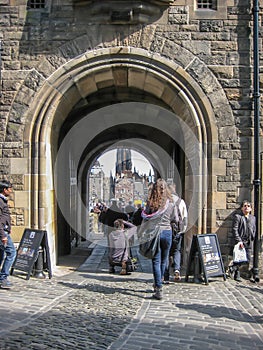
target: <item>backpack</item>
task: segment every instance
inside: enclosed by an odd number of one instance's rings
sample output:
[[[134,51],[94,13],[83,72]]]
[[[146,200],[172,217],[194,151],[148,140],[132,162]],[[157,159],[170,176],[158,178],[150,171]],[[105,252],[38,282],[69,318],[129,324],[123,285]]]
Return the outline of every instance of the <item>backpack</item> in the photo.
[[[183,220],[179,207],[181,201],[181,197],[180,199],[179,197],[175,203],[175,205],[177,213],[177,218],[175,219],[171,222],[173,237],[174,237],[180,232],[182,232],[184,224],[183,225]]]

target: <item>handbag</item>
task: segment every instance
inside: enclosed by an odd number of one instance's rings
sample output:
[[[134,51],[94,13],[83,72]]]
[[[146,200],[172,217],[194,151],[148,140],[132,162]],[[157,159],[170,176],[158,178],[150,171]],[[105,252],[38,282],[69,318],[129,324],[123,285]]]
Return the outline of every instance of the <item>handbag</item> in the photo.
[[[233,253],[233,261],[234,263],[238,263],[247,262],[247,254],[245,248],[240,248],[240,242],[234,246]]]
[[[169,200],[167,200],[165,207],[151,214],[148,214],[144,211],[142,211],[142,215],[143,219],[142,223],[137,233],[138,238],[139,242],[139,251],[141,255],[148,259],[153,259],[156,255],[160,248],[160,236],[161,230],[160,228],[162,220],[162,216],[169,204]]]
[[[159,250],[160,248],[160,234],[161,230],[158,224],[153,230],[146,230],[143,232],[139,238],[139,253],[148,259],[153,259]]]

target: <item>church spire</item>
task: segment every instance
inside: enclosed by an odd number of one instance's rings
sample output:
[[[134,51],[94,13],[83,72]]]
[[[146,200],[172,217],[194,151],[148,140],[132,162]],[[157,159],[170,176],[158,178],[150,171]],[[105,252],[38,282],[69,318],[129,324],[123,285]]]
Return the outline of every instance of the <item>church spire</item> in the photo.
[[[128,171],[131,171],[132,167],[131,154],[131,150],[129,149],[123,148],[119,148],[117,149],[116,162],[116,176],[117,174],[120,175]]]

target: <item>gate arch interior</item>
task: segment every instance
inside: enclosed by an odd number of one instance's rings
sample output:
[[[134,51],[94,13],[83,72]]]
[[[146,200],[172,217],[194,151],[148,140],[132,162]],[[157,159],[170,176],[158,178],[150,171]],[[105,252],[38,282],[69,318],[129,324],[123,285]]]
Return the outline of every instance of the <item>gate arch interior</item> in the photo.
[[[173,178],[177,184],[178,192],[184,196],[185,162],[186,157],[189,168],[187,176],[193,176],[198,169],[193,169],[196,165],[191,163],[197,155],[199,142],[193,140],[194,134],[190,135],[192,144],[186,147],[184,134],[186,133],[185,127],[178,116],[164,108],[154,104],[131,101],[123,103],[113,104],[96,110],[77,120],[73,126],[70,118],[66,120],[62,130],[68,130],[67,123],[71,124],[71,128],[62,138],[58,159],[61,153],[70,155],[58,168],[58,179],[64,177],[65,181],[57,191],[62,193],[58,196],[59,209],[64,208],[59,216],[58,235],[58,240],[61,254],[70,253],[70,233],[72,229],[80,235],[89,239],[88,233],[88,217],[89,201],[87,187],[87,180],[90,169],[95,159],[101,154],[107,150],[120,147],[120,145],[134,149],[143,153],[149,161],[154,169],[156,177]],[[192,198],[196,195],[188,191],[188,198],[195,203],[199,200]],[[66,186],[72,182],[72,178],[76,179],[72,186]],[[71,189],[73,185],[77,185],[78,190]],[[195,212],[195,220],[199,219]],[[81,146],[79,140],[83,140],[82,144]],[[65,169],[69,170],[66,175]]]
[[[184,197],[190,210],[192,232],[204,232],[207,225],[212,226],[213,215],[207,216],[205,205],[207,198],[207,165],[211,166],[212,142],[217,138],[214,126],[210,122],[214,118],[211,106],[206,97],[193,79],[171,61],[149,57],[146,52],[141,52],[142,60],[138,60],[138,49],[135,56],[131,54],[122,58],[119,52],[109,63],[109,58],[97,53],[89,63],[85,56],[78,58],[75,67],[73,62],[59,73],[53,76],[42,88],[44,92],[41,102],[37,101],[32,107],[32,131],[32,141],[38,149],[32,151],[32,165],[36,164],[32,180],[32,191],[38,190],[38,195],[32,195],[31,206],[37,209],[33,212],[32,222],[35,227],[45,228],[51,236],[52,251],[54,255],[67,253],[67,230],[59,232],[61,217],[70,218],[75,207],[73,228],[83,233],[86,229],[83,218],[87,211],[86,204],[82,199],[89,166],[97,156],[118,142],[129,145],[135,142],[136,149],[142,152],[161,176],[166,177],[176,167],[183,176],[182,186]],[[75,194],[75,201],[68,205],[72,190]],[[45,186],[38,180],[46,178]],[[163,155],[167,155],[168,161],[163,161]],[[57,215],[56,202],[61,213]]]

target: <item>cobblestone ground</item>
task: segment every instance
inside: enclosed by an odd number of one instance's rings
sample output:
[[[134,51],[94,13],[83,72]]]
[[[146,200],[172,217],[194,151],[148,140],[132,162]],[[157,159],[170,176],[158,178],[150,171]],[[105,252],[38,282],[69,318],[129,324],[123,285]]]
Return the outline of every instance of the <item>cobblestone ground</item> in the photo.
[[[209,349],[235,349],[245,350],[252,349],[263,349],[263,324],[262,287],[246,284],[238,284],[230,279],[225,282],[217,280],[207,285],[198,285],[191,283],[170,284],[164,288],[164,298],[161,302],[151,301],[145,302],[143,307],[137,315],[117,341],[109,347],[113,350],[128,349],[132,350],[155,349],[167,350],[178,349],[194,349],[198,350]]]
[[[113,342],[117,339],[122,331],[135,315],[141,305],[143,296],[145,289],[145,283],[136,282],[129,280],[111,278],[107,280],[107,275],[101,280],[92,279],[87,281],[80,285],[67,281],[58,281],[57,288],[61,286],[69,290],[68,295],[63,298],[48,311],[25,326],[12,331],[2,337],[0,348],[13,350],[18,349],[95,349],[97,350],[106,349]]]
[[[151,299],[152,287],[152,275],[147,270],[147,264],[141,260],[140,270],[130,276],[111,275],[107,273],[107,259],[102,249],[101,260],[94,273],[94,268],[89,269],[92,261],[82,270],[61,277],[44,280],[31,279],[26,282],[13,277],[14,289],[8,292],[1,290],[0,350],[32,349],[101,350],[105,349],[114,350],[182,349],[245,350],[252,349],[259,350],[263,349],[263,290],[261,285],[252,284],[247,281],[238,283],[230,279],[217,278],[208,285],[189,283],[172,283],[164,287],[164,298],[160,301]],[[98,256],[94,255],[94,261],[98,261]]]

